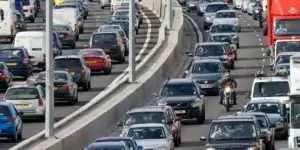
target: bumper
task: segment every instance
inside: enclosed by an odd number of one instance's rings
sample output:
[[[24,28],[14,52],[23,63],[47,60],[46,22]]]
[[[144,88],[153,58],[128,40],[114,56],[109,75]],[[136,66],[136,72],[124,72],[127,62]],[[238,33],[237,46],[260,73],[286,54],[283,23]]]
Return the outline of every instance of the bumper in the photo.
[[[80,87],[88,81],[83,77],[79,76],[74,76],[73,79],[79,87]]]
[[[19,110],[17,111],[22,111],[24,113],[22,117],[23,118],[28,118],[41,117],[45,116],[45,109],[44,108],[42,109],[37,109],[33,110],[35,109],[29,110],[24,111],[26,110]]]
[[[9,125],[5,125],[1,127],[0,128],[0,137],[8,137],[14,135],[16,132],[16,126],[13,124]]]
[[[98,63],[96,64],[92,64],[88,65],[91,70],[91,71],[104,70],[109,68],[109,65],[106,63]]]
[[[209,27],[214,23],[206,20],[204,22],[204,26]]]
[[[67,101],[73,98],[73,95],[69,92],[56,92],[55,90],[54,95],[54,101],[56,102]]]
[[[187,9],[188,8],[191,10],[197,10],[197,9],[196,5],[187,5]]]
[[[72,39],[60,39],[60,41],[63,47],[64,46],[69,46],[74,44],[74,40]]]
[[[45,61],[40,62],[36,61],[37,62],[33,62],[33,66],[42,67],[46,66],[45,65]]]
[[[176,116],[179,116],[183,118],[184,119],[192,119],[197,118],[201,116],[201,110],[197,107],[193,108],[190,107],[186,108],[174,108],[174,113],[175,111]]]
[[[204,91],[206,93],[215,92],[219,92],[219,89],[217,85],[213,84],[201,84],[200,86],[202,91]]]
[[[0,82],[0,88],[6,88],[8,85],[7,81],[3,79],[1,79]]]
[[[288,128],[287,124],[283,124],[281,125],[276,125],[275,132],[275,137],[279,137],[287,135],[288,129]]]
[[[122,56],[120,52],[120,50],[114,49],[110,49],[110,51],[106,51],[104,52],[112,58],[110,59],[118,59]]]

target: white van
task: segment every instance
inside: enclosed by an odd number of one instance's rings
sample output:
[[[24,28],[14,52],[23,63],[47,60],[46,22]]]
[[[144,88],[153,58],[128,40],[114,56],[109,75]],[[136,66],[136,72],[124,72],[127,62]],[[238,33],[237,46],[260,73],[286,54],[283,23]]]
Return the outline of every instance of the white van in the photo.
[[[15,3],[14,0],[1,0],[0,3],[0,9],[4,10],[3,11],[3,14],[0,13],[0,38],[7,38],[12,42],[16,34],[16,26],[17,22],[16,13]]]
[[[35,20],[35,18],[37,14],[35,11],[36,11],[35,8],[35,0],[22,0],[24,15],[25,13],[25,17],[28,21],[29,20],[33,23]]]
[[[25,31],[21,32],[18,32],[16,36],[15,37],[14,44],[13,42],[14,47],[24,46],[27,50],[30,56],[34,56],[34,58],[32,60],[33,65],[36,66],[43,68],[44,68],[45,64],[45,54],[46,50],[45,45],[45,31]]]
[[[262,8],[264,12],[267,12],[267,0],[261,0],[262,2],[262,7],[264,8]]]
[[[62,8],[58,9],[54,9],[53,12],[53,24],[66,24],[70,26],[76,34],[76,38],[78,41],[79,37],[79,26],[80,22],[79,18],[83,19],[82,18],[78,12],[76,8]]]
[[[122,3],[129,3],[129,0],[112,0],[111,3],[111,11],[112,13],[116,11],[117,8],[121,6]]]

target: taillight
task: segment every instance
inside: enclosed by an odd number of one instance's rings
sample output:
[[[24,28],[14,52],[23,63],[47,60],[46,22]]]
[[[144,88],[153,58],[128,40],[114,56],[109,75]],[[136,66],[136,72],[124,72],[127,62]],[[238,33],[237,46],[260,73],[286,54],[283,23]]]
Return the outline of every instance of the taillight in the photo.
[[[5,102],[6,102],[6,98],[2,98],[2,101]]]
[[[11,123],[15,121],[15,118],[13,117],[8,117],[7,120],[8,123]]]
[[[39,99],[38,102],[38,106],[44,106],[44,103],[42,99]]]
[[[64,84],[62,88],[65,89],[69,89],[69,87],[66,83],[65,86]]]
[[[67,32],[66,37],[71,38],[72,38],[72,34],[68,33]]]
[[[2,73],[0,73],[0,78],[2,79],[7,77],[6,74]]]
[[[85,67],[82,66],[81,69],[82,72],[85,72]]]
[[[26,66],[29,62],[30,61],[26,58],[23,59],[23,64],[26,64]]]

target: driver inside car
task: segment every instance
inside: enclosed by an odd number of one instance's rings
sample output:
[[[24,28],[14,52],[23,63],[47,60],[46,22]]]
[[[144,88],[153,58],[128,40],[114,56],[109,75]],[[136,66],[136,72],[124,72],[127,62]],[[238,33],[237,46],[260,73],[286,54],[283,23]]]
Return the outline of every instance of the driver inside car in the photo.
[[[219,138],[230,137],[230,136],[227,132],[224,126],[218,126],[217,130],[211,135],[211,138]]]

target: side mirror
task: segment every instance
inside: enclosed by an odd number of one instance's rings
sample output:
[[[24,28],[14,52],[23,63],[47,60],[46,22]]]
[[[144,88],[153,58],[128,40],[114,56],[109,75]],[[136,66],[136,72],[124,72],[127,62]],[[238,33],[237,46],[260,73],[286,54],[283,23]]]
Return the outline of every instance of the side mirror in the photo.
[[[167,123],[168,125],[172,125],[173,124],[173,120],[168,120]]]
[[[286,110],[287,112],[286,106],[287,105],[283,104],[281,106],[281,114],[280,112],[281,116],[285,117],[286,115]]]
[[[175,121],[181,121],[182,119],[182,118],[177,116],[175,119]]]
[[[139,145],[137,146],[137,150],[143,150],[143,147]]]
[[[271,50],[269,48],[266,53],[267,56],[270,56],[271,54]]]
[[[154,96],[157,97],[158,97],[158,94],[157,93],[153,93]]]
[[[188,75],[189,73],[188,69],[186,72],[185,70],[185,74]]]
[[[270,128],[275,128],[276,126],[276,124],[275,123],[271,123],[270,126]]]
[[[201,136],[200,139],[200,141],[207,141],[206,137]]]
[[[88,45],[84,45],[84,48],[88,48]]]
[[[123,127],[123,122],[118,122],[117,125],[119,127]]]
[[[173,141],[174,138],[171,136],[170,137],[169,135],[168,140]]]
[[[18,113],[19,116],[23,116],[24,114],[25,113],[21,111],[19,112]]]
[[[245,96],[247,97],[245,98],[250,98],[250,92],[247,92]]]
[[[36,58],[33,56],[29,56],[29,60],[30,59]]]

